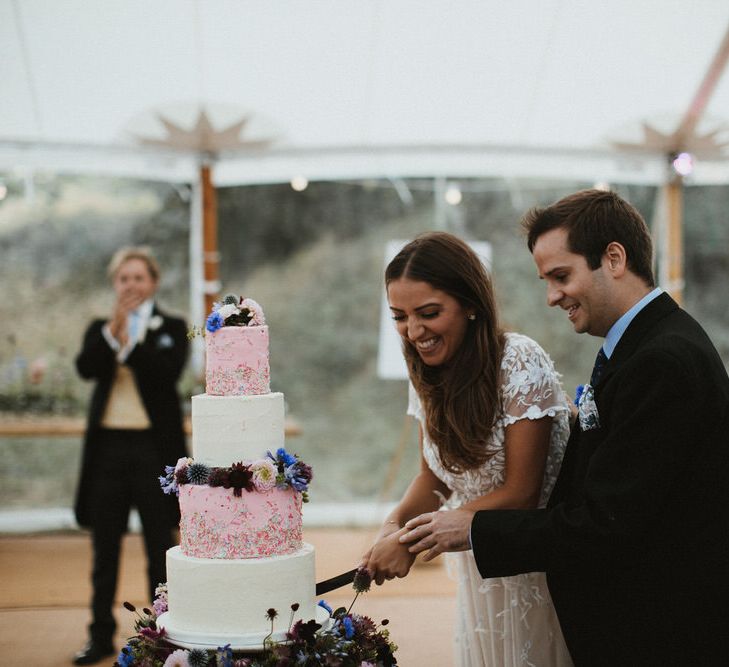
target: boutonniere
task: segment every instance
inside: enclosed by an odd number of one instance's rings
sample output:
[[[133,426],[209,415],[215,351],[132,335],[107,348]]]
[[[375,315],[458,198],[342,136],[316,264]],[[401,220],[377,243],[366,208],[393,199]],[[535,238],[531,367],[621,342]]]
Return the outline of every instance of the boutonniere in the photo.
[[[150,318],[147,328],[152,331],[155,331],[161,327],[163,323],[163,319],[160,315],[155,315]]]
[[[583,431],[598,429],[600,426],[599,414],[594,396],[594,390],[591,385],[587,384],[578,386],[577,390],[575,402],[577,406],[580,426]]]

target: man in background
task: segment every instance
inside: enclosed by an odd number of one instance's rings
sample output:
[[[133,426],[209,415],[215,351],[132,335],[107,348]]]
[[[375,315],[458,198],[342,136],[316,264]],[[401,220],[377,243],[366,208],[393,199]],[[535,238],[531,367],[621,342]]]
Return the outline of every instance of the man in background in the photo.
[[[116,252],[107,269],[116,296],[110,317],[93,321],[87,329],[76,364],[79,375],[95,382],[90,405],[75,510],[78,524],[91,529],[93,543],[92,612],[88,644],[73,658],[76,665],[92,664],[114,653],[113,638],[116,624],[112,610],[116,589],[121,540],[126,531],[130,508],[135,505],[141,518],[148,566],[149,597],[152,601],[156,586],[166,581],[165,553],[173,544],[173,530],[179,519],[176,498],[164,495],[158,483],[166,465],[172,465],[185,454],[185,442],[179,397],[176,388],[187,357],[186,326],[184,320],[164,314],[154,300],[160,277],[159,266],[147,248],[125,247]]]

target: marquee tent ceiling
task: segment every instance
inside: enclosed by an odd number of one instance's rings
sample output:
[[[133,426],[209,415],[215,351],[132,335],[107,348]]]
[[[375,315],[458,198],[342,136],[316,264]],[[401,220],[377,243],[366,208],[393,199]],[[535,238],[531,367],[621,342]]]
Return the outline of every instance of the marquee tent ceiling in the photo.
[[[300,173],[312,179],[381,176],[544,176],[655,183],[666,179],[666,151],[655,148],[636,154],[614,144],[643,142],[643,124],[671,133],[683,118],[729,28],[729,3],[725,0],[446,0],[0,0],[0,170],[37,168],[135,175],[177,181],[196,179],[200,153],[194,150],[172,150],[148,140],[180,137],[194,126],[202,107],[217,132],[247,118],[232,148],[220,151],[215,177],[218,184],[282,181]],[[715,144],[729,143],[729,73],[719,80],[697,128],[699,136],[718,129]],[[696,183],[729,183],[729,148],[699,155],[693,178]],[[173,124],[165,128],[158,112]]]

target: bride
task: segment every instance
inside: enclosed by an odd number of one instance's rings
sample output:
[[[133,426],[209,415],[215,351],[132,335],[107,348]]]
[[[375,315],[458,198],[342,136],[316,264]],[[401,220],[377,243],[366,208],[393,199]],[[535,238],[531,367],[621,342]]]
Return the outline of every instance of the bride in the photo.
[[[444,508],[493,509],[518,509],[544,506],[554,485],[569,431],[569,406],[550,358],[535,341],[516,333],[504,333],[499,325],[491,281],[478,257],[464,242],[449,233],[435,232],[422,235],[405,246],[386,268],[385,279],[388,301],[401,340],[410,378],[408,414],[414,415],[420,426],[421,467],[400,502],[384,522],[372,547],[363,555],[362,562],[380,585],[387,579],[406,576],[415,558],[398,540],[408,519],[437,509],[445,497]],[[455,664],[464,667],[488,666],[495,667],[515,666],[553,667],[572,664],[553,608],[543,572],[487,580],[480,577],[471,551],[446,554],[457,581]]]

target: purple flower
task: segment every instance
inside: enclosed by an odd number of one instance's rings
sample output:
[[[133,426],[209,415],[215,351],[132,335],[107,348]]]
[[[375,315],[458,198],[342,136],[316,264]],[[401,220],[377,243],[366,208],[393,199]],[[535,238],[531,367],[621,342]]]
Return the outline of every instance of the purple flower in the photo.
[[[153,601],[153,607],[154,613],[158,616],[168,611],[168,604],[166,599],[159,597]]]
[[[151,641],[155,642],[162,639],[166,636],[166,632],[164,628],[157,629],[150,627],[144,627],[139,630],[139,635]]]
[[[294,641],[302,641],[310,645],[313,645],[315,641],[317,632],[322,626],[312,619],[306,622],[299,620],[294,625],[287,635]]]
[[[220,314],[216,311],[209,315],[206,321],[206,329],[210,332],[214,332],[221,328],[224,324],[224,320]]]
[[[308,491],[308,484],[311,479],[311,467],[301,462],[297,462],[285,468],[284,473],[285,479],[296,491],[303,492]]]
[[[178,486],[175,477],[175,468],[171,466],[165,466],[165,475],[158,478],[162,489],[165,494],[169,494],[174,493],[179,496]]]

